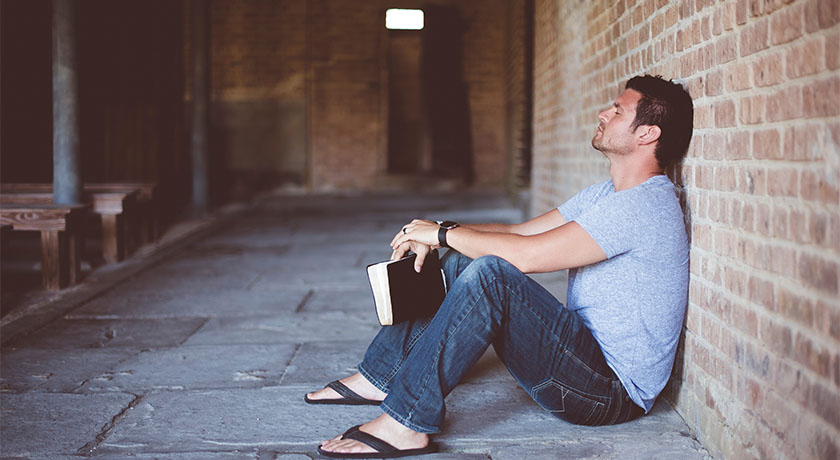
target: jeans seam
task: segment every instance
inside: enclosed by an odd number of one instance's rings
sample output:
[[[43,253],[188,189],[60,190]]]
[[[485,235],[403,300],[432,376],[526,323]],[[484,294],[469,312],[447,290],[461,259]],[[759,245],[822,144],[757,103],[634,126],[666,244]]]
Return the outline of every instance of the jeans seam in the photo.
[[[439,433],[439,429],[425,427],[412,422],[409,417],[405,417],[395,411],[383,402],[380,406],[380,409],[401,424],[414,431],[427,434]]]
[[[400,359],[383,378],[384,381],[383,386],[387,387],[396,374],[400,371],[408,356],[407,354],[403,354]],[[407,345],[408,350],[412,350],[417,341],[418,341],[428,327],[431,322],[426,322],[411,338]]]
[[[425,394],[428,390],[428,380],[431,378],[432,372],[428,372],[426,378],[421,384],[422,390],[420,394],[409,408],[406,418],[410,418],[415,413],[417,406]],[[460,320],[449,328],[447,337],[451,337],[454,332],[458,329],[463,322],[475,308],[475,307],[479,302],[481,298],[476,298],[474,302],[465,311]],[[438,346],[434,354],[434,359],[430,360],[430,365],[439,361],[440,357],[440,353],[443,347],[443,343],[438,345]],[[496,282],[498,278],[494,278],[492,282]]]
[[[357,367],[357,369],[361,375],[371,383],[378,389],[383,392],[387,394],[388,393],[387,389],[387,385],[383,384],[380,380],[376,379],[373,375],[364,368],[363,363],[360,363]]]

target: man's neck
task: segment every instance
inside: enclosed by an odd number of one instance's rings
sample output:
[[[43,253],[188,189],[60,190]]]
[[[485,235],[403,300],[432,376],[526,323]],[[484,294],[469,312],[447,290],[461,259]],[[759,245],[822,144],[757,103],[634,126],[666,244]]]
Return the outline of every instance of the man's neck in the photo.
[[[610,173],[613,183],[616,192],[632,188],[642,183],[655,176],[665,174],[655,161],[646,161],[626,156],[609,158],[610,162]]]

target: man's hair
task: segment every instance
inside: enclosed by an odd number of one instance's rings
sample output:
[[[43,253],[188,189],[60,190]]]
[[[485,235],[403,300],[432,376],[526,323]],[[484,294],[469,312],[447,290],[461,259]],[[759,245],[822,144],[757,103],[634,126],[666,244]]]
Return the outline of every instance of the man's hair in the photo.
[[[680,163],[686,155],[693,132],[693,104],[691,96],[682,85],[658,76],[645,75],[631,78],[626,84],[625,89],[632,89],[640,93],[642,97],[637,105],[635,118],[632,126],[633,130],[642,125],[656,125],[662,130],[655,149],[655,156],[660,167],[665,168]]]

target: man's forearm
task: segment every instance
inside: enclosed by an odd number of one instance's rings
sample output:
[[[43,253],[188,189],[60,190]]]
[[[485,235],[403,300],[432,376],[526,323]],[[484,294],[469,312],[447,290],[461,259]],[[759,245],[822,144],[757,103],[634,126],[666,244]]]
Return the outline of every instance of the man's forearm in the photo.
[[[516,226],[507,224],[495,223],[487,223],[485,224],[463,224],[462,226],[470,229],[482,232],[507,233],[514,233],[513,228]]]

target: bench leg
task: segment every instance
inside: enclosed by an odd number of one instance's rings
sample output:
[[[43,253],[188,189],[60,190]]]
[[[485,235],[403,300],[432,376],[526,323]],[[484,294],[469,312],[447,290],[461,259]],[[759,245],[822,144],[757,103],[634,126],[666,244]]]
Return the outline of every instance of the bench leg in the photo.
[[[42,270],[43,288],[50,290],[58,290],[66,286],[70,280],[70,251],[66,232],[62,231],[41,231]]]
[[[68,246],[68,252],[69,282],[71,285],[80,282],[82,277],[81,264],[82,259],[84,256],[84,234],[78,231],[74,232],[67,232]]]
[[[106,214],[101,215],[102,223],[102,245],[103,259],[108,263],[115,263],[124,259],[126,250],[125,245],[124,224],[122,215]]]

